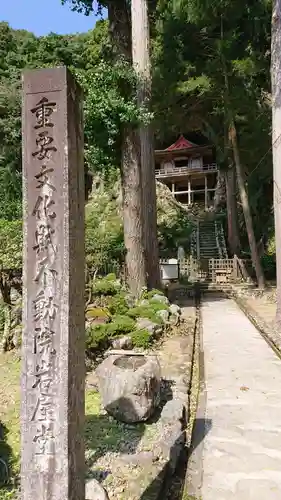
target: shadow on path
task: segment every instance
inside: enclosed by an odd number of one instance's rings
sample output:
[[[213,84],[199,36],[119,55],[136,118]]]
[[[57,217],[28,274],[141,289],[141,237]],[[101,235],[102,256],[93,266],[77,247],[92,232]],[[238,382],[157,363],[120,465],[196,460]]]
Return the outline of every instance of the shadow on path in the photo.
[[[10,464],[12,460],[12,450],[7,441],[8,428],[0,421],[0,494],[2,489],[9,486],[10,473],[9,468]]]
[[[202,444],[205,437],[212,427],[212,423],[211,419],[197,418],[194,423],[192,436],[192,440],[190,448],[184,448],[179,459],[175,472],[172,477],[169,468],[169,463],[161,470],[159,474],[143,493],[139,500],[155,500],[158,498],[162,498],[166,500],[183,500],[183,496],[185,489],[186,479],[189,461],[191,455],[198,446]],[[173,453],[173,448],[171,451],[171,456]],[[162,487],[159,486],[163,483]]]

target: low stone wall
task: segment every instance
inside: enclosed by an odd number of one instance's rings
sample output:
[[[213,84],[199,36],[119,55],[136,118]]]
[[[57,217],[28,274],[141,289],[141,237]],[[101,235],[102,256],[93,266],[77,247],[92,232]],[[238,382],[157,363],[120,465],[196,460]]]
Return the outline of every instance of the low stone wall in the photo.
[[[277,354],[281,356],[281,337],[280,333],[277,328],[272,314],[268,317],[265,318],[262,314],[262,308],[258,307],[253,307],[252,301],[249,299],[254,297],[253,291],[236,286],[232,286],[229,295],[234,298],[236,302],[241,309],[253,324],[260,332],[273,349],[276,350]]]
[[[189,299],[182,309],[183,323],[168,333],[152,352],[157,355],[161,368],[161,403],[159,409],[148,422],[136,424],[113,423],[122,429],[120,443],[115,446],[113,452],[105,445],[103,452],[97,452],[93,466],[89,467],[89,476],[87,488],[87,499],[91,500],[91,480],[94,488],[94,481],[98,480],[106,490],[110,500],[159,500],[171,498],[168,493],[170,480],[175,471],[180,456],[190,435],[191,430],[189,425],[191,402],[190,397],[193,368],[195,333],[197,317],[193,299]],[[93,388],[95,375],[91,374],[88,383]],[[132,434],[136,433],[139,428],[137,439],[132,438]],[[104,418],[113,419],[108,417],[103,413]]]

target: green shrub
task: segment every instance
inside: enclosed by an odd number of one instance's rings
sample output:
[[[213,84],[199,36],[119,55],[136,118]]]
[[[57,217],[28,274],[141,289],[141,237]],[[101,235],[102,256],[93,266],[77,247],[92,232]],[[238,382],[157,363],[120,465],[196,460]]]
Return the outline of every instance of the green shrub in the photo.
[[[107,281],[112,282],[116,282],[117,280],[117,278],[115,274],[113,273],[109,273],[104,279]]]
[[[99,325],[95,325],[89,326],[86,330],[86,349],[91,350],[102,350],[107,348],[109,344],[108,324],[97,324]]]
[[[153,309],[156,313],[157,312],[161,310],[168,310],[169,308],[170,307],[166,304],[157,300],[153,299],[152,298],[149,302],[149,308]]]
[[[142,295],[142,298],[147,299],[152,299],[154,295],[164,295],[163,291],[155,289],[153,289],[149,291],[145,291]]]
[[[145,306],[138,306],[133,308],[128,311],[128,316],[135,319],[140,318],[146,318],[157,324],[161,324],[161,318],[158,318],[160,317],[156,315],[156,310],[152,307],[143,305]]]
[[[111,296],[115,295],[120,291],[120,287],[121,287],[119,283],[116,279],[108,279],[108,277],[107,277],[92,281],[91,286],[93,295],[97,296],[106,295]],[[111,276],[115,276],[113,275],[108,275]]]
[[[112,337],[120,335],[129,333],[135,329],[135,321],[130,317],[129,316],[117,315],[112,318],[112,322],[108,324],[107,325],[107,329],[109,337]]]
[[[151,333],[147,330],[145,329],[141,329],[143,330],[135,330],[135,331],[131,333],[131,337],[132,343],[134,347],[146,349],[150,346],[152,341],[152,337]]]
[[[110,298],[108,302],[108,308],[110,313],[114,315],[122,315],[122,316],[126,315],[129,309],[126,299],[125,295],[120,293]]]
[[[267,254],[263,256],[261,260],[265,275],[267,279],[274,279],[276,276],[276,258],[274,254]]]

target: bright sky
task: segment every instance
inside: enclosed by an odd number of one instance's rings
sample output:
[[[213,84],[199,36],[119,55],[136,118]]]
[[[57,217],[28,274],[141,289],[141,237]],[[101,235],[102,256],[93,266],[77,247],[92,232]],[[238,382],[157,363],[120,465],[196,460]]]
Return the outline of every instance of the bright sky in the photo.
[[[65,34],[88,31],[94,27],[96,19],[93,14],[88,16],[71,11],[70,4],[62,6],[60,0],[0,0],[0,21],[7,21],[13,29],[24,29],[32,32],[36,35],[45,35],[51,32],[61,34]]]

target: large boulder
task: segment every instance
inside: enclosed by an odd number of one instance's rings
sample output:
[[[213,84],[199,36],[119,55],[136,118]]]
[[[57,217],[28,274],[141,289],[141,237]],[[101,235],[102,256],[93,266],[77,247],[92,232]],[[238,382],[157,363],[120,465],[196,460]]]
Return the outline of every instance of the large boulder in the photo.
[[[166,305],[170,304],[168,299],[165,295],[155,294],[154,296],[153,294],[152,300],[155,301],[160,302]]]
[[[99,388],[105,410],[119,421],[131,423],[147,420],[154,412],[160,401],[160,386],[161,372],[159,363],[156,356],[133,355],[111,355],[104,360],[98,367],[96,371],[99,383]]]
[[[176,326],[179,325],[179,324],[181,320],[181,316],[182,312],[180,307],[179,306],[175,304],[171,304],[169,308],[169,310],[171,314],[171,324]]]
[[[139,318],[137,319],[136,328],[138,330],[146,330],[153,336],[158,334],[162,332],[163,329],[161,325],[158,325],[158,324],[151,321],[150,319],[146,318]]]
[[[124,349],[124,350],[128,350],[132,349],[133,345],[131,337],[128,335],[123,335],[125,336],[118,337],[114,339],[112,339],[111,344],[113,349],[119,350]]]
[[[100,483],[95,479],[91,479],[86,482],[86,489],[85,494],[86,500],[109,500],[109,498],[106,491]]]
[[[165,310],[161,310],[156,312],[156,315],[160,317],[160,318],[164,324],[168,324],[169,323],[169,319],[170,315],[169,311]]]

